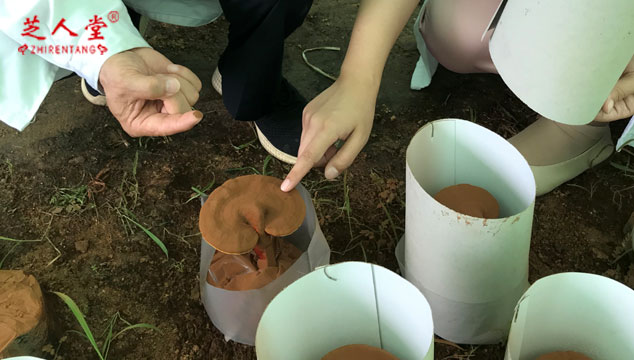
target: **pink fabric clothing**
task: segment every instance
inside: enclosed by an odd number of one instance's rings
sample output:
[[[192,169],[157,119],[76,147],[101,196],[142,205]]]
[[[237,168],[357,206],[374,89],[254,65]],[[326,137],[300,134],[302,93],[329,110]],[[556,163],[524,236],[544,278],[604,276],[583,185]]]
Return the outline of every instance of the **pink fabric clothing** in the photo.
[[[429,0],[426,5],[425,13],[420,25],[420,30],[430,52],[443,66],[452,71],[460,73],[497,73],[489,52],[489,41],[493,30],[488,30],[485,37],[481,40],[483,34],[486,30],[499,5],[502,0]]]

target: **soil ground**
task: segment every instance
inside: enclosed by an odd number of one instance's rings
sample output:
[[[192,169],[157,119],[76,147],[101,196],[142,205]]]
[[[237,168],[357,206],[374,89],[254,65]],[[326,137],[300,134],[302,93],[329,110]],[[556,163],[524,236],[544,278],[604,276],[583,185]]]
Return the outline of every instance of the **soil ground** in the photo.
[[[46,294],[49,310],[58,322],[43,356],[49,359],[94,359],[98,358],[84,337],[68,330],[82,331],[70,312],[52,292],[60,291],[75,299],[98,339],[115,313],[131,323],[150,323],[162,331],[131,330],[113,341],[109,359],[255,359],[254,349],[226,341],[211,324],[199,300],[198,277],[200,239],[196,223],[200,206],[191,187],[203,188],[215,179],[215,186],[230,178],[259,170],[282,178],[290,168],[275,160],[269,161],[248,123],[233,122],[211,85],[211,74],[226,42],[227,22],[223,20],[195,29],[151,23],[147,37],[152,45],[170,58],[193,69],[205,83],[197,107],[206,118],[190,132],[169,137],[133,139],[125,134],[106,108],[93,106],[82,98],[77,76],[56,83],[34,121],[22,134],[0,124],[0,236],[37,241],[31,242],[0,241],[0,268],[22,269],[37,276]],[[472,120],[508,138],[532,122],[536,115],[517,99],[496,75],[459,75],[440,68],[430,88],[417,92],[409,90],[409,77],[418,56],[410,23],[398,40],[386,67],[371,139],[346,176],[331,182],[324,181],[321,171],[313,171],[303,183],[312,193],[321,224],[333,251],[332,261],[365,260],[398,270],[393,250],[404,229],[405,151],[409,140],[423,124],[436,119],[454,117]],[[633,256],[627,253],[622,230],[634,208],[632,178],[608,161],[537,200],[530,258],[530,281],[558,272],[578,271],[602,274],[634,287]],[[302,62],[301,49],[320,46],[346,46],[358,4],[350,0],[324,0],[316,2],[304,25],[287,40],[285,73],[306,97],[313,97],[331,83],[311,70]],[[436,359],[503,359],[504,345],[458,348],[440,343],[436,345]],[[343,55],[333,52],[310,53],[312,62],[335,74]],[[122,215],[134,218],[164,242],[170,254],[168,259],[145,233]],[[627,154],[616,154],[610,161],[625,165],[634,160]],[[612,124],[616,138],[625,124]],[[125,327],[119,320],[114,329]]]

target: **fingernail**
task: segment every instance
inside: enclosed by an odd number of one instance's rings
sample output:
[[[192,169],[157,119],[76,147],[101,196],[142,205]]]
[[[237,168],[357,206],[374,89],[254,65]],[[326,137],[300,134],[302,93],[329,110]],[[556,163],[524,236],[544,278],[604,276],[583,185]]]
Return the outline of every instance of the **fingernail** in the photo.
[[[339,171],[333,166],[328,166],[325,171],[325,177],[328,179],[332,179],[336,178],[339,174]]]
[[[291,181],[289,179],[285,179],[281,185],[281,189],[282,191],[287,192],[290,190],[291,185]]]
[[[172,78],[168,78],[166,82],[166,93],[169,94],[174,94],[178,91],[180,87],[180,83],[176,79]]]
[[[197,120],[197,121],[201,121],[203,117],[203,113],[197,110],[193,113],[194,115]]]
[[[167,71],[170,72],[178,72],[179,68],[176,64],[169,64],[167,67]]]
[[[607,103],[607,109],[605,110],[609,111],[613,108],[614,104],[614,101],[611,99],[609,99]]]

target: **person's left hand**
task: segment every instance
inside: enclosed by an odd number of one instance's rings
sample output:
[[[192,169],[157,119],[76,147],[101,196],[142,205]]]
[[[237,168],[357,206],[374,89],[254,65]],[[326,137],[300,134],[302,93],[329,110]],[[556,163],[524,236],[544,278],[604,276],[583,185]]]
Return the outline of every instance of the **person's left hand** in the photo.
[[[287,176],[281,187],[283,191],[291,191],[314,166],[325,166],[325,177],[332,180],[350,166],[368,140],[372,127],[378,88],[378,84],[369,84],[357,78],[347,78],[340,76],[338,80],[309,103],[305,108],[303,114],[303,127],[297,161]],[[335,143],[339,140],[346,141],[340,149],[335,148]]]
[[[634,57],[633,57],[607,99],[601,109],[595,120],[601,122],[609,122],[634,116]]]
[[[123,130],[132,137],[170,135],[189,130],[201,120],[204,115],[199,111],[193,110],[192,106],[197,102],[202,84],[199,78],[189,69],[180,65],[176,65],[156,50],[149,48],[135,48],[112,55],[102,66],[99,75],[99,81],[104,90],[108,107],[112,114],[119,122]]]

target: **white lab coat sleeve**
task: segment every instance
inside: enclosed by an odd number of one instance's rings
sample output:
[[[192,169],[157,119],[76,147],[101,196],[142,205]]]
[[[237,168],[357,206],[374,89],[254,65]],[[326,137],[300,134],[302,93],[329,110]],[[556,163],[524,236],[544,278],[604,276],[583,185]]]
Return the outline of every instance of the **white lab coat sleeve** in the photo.
[[[14,128],[21,131],[31,122],[53,83],[56,78],[65,69],[75,72],[86,80],[94,88],[98,88],[99,73],[104,62],[111,56],[129,49],[149,46],[133,26],[126,9],[121,0],[82,1],[74,0],[0,0],[0,120]],[[106,27],[99,29],[103,39],[91,39],[93,32],[89,24],[95,15],[101,18]],[[63,18],[63,24],[77,36],[72,36],[66,29],[59,27],[54,36],[52,33]],[[27,18],[32,23],[36,15],[38,20],[33,25],[37,27],[36,31],[28,30]],[[92,53],[88,51],[67,51],[70,49],[94,49]],[[108,48],[102,55],[98,45]],[[118,15],[118,19],[114,16],[108,17],[113,10]],[[23,55],[18,49],[27,47]],[[37,39],[24,33],[43,38]],[[30,52],[35,48],[35,54]]]
[[[133,25],[122,0],[83,1],[77,0],[0,0],[0,30],[20,45],[26,44],[30,50],[24,56],[40,56],[48,62],[60,67],[73,71],[85,79],[93,88],[97,88],[100,68],[111,55],[133,48],[149,46]],[[106,25],[99,30],[102,39],[93,39],[93,32],[88,24],[96,16]],[[23,35],[28,27],[25,23],[28,19],[33,20],[36,15],[39,22],[34,24],[40,28],[30,34],[46,38],[40,41],[32,36]],[[60,47],[74,45],[73,49],[81,48],[94,49],[94,53],[64,52],[64,47],[57,51],[56,45]],[[63,28],[58,28],[55,35],[51,34],[62,19],[66,19],[63,24],[78,36],[73,36]],[[29,53],[33,46],[40,49],[44,47],[49,51],[52,45],[55,50],[51,53],[50,51]],[[106,47],[107,51],[103,55],[97,47],[100,45]],[[110,13],[119,15],[117,20],[114,16],[109,17]],[[6,49],[6,51],[19,51],[16,49]]]

